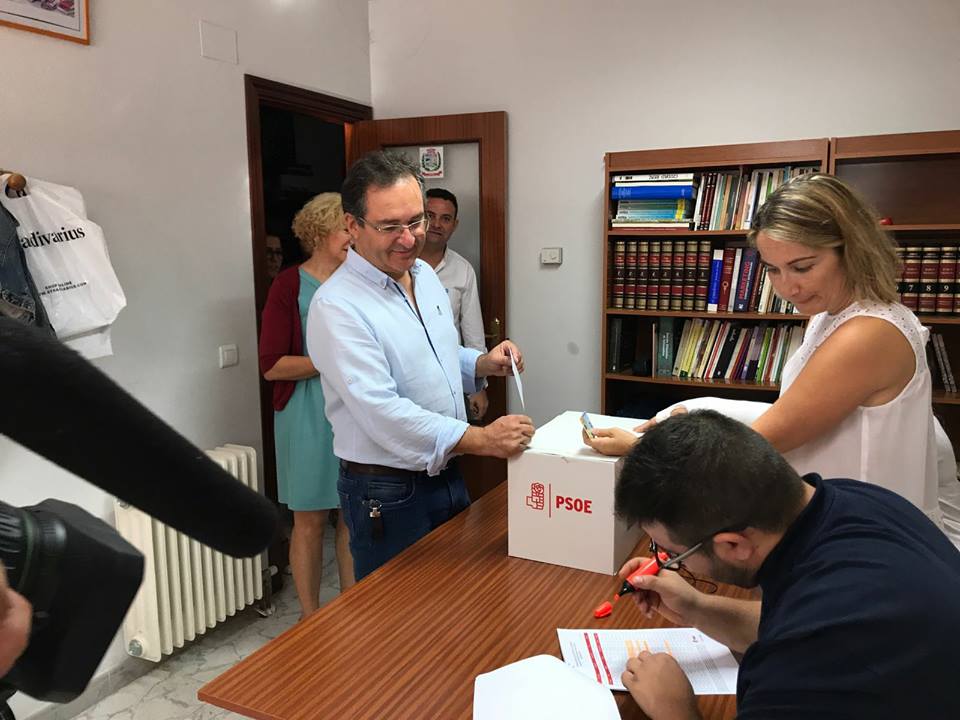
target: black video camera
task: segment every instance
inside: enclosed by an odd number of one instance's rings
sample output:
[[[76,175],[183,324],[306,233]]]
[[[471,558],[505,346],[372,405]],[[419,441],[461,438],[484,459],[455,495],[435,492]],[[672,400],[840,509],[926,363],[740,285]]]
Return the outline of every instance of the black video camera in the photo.
[[[17,508],[0,501],[0,559],[6,568],[10,586],[32,603],[33,625],[28,647],[7,675],[0,680],[0,717],[5,711],[12,717],[5,705],[7,698],[18,690],[40,700],[63,703],[74,699],[85,689],[122,621],[137,591],[143,576],[144,560],[142,554],[118,535],[109,525],[78,507],[58,500],[49,499],[31,507]]]

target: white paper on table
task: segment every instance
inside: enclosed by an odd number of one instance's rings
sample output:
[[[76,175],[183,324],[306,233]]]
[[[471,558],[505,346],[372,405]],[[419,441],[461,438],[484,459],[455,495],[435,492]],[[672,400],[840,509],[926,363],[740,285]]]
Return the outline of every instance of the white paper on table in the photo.
[[[619,720],[620,714],[611,692],[581,674],[557,658],[549,655],[538,655],[508,665],[476,677],[474,689],[473,720],[598,720]]]
[[[737,681],[738,665],[728,648],[693,628],[668,628],[662,629],[611,630],[593,629],[557,629],[564,662],[606,688],[625,690],[621,680],[628,659],[645,650],[655,653],[667,652],[676,659],[690,681],[696,695],[735,694]]]
[[[511,360],[512,372],[516,382],[522,409],[525,409],[523,390],[521,378],[514,358],[511,352],[509,355]]]

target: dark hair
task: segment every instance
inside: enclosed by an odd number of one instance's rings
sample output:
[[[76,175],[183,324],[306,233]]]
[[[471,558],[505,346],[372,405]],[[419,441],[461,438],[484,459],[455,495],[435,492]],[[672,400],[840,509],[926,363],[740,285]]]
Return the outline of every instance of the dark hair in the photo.
[[[426,191],[426,198],[435,198],[445,200],[451,202],[455,208],[454,217],[456,219],[458,212],[458,202],[456,196],[448,190],[441,188],[431,188]]]
[[[744,424],[711,410],[700,410],[675,416],[657,424],[638,441],[626,457],[615,490],[615,507],[618,515],[631,523],[659,523],[667,529],[674,540],[689,546],[722,530],[749,527],[767,531],[784,531],[798,514],[803,496],[803,482],[786,460],[760,435]]]
[[[369,188],[387,188],[407,177],[413,177],[423,190],[423,182],[417,165],[398,152],[374,151],[363,156],[350,167],[342,186],[341,193],[343,211],[359,218],[364,218],[366,213],[366,193]]]

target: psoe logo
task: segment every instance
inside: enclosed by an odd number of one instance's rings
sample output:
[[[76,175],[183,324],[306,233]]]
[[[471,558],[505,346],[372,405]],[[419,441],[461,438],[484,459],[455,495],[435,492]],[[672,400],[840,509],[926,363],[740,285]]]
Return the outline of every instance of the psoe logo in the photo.
[[[543,510],[545,505],[545,499],[544,484],[537,482],[535,482],[531,483],[530,492],[530,495],[525,497],[526,505],[536,510]]]

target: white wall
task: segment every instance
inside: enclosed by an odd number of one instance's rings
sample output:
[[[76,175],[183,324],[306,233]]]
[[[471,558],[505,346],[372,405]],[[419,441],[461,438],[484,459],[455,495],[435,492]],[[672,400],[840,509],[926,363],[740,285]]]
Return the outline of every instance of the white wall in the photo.
[[[372,102],[376,118],[504,110],[509,114],[508,281],[508,334],[525,349],[528,370],[524,382],[527,412],[539,423],[566,409],[599,409],[601,254],[603,154],[610,151],[960,128],[960,5],[954,0],[814,0],[798,3],[757,0],[662,2],[651,0],[488,0],[482,3],[452,3],[445,0],[374,0],[370,2]],[[542,270],[537,262],[539,247],[563,245],[565,263],[557,270]]]
[[[370,104],[367,4],[362,0],[167,0],[162,2],[92,1],[92,44],[89,48],[0,26],[0,166],[81,189],[91,217],[104,227],[112,259],[129,300],[112,333],[115,356],[95,363],[193,442],[206,449],[228,441],[260,446],[255,328],[243,84],[245,72]],[[103,518],[112,518],[111,500],[102,493],[0,437],[0,499],[23,505],[52,496],[74,501]],[[199,22],[201,18],[239,31],[239,66],[200,57]],[[237,342],[241,365],[223,370],[217,368],[217,345]],[[109,669],[125,656],[115,640],[100,670]],[[18,697],[14,709],[21,718],[38,706]]]

